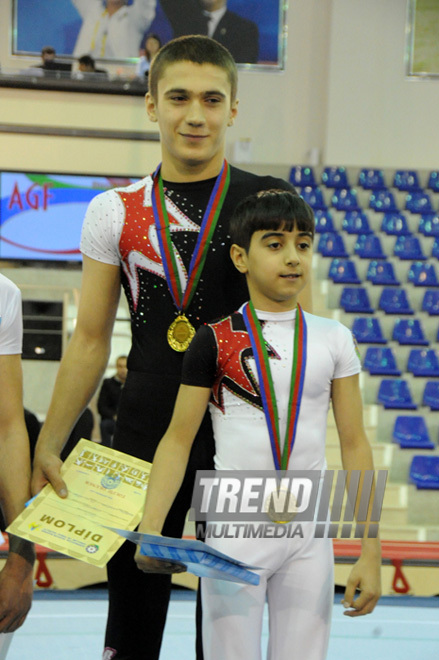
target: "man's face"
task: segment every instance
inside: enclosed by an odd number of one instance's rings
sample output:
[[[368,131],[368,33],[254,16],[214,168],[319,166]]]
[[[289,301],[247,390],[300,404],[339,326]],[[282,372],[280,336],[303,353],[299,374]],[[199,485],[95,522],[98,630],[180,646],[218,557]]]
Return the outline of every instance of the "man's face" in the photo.
[[[126,381],[127,373],[127,359],[125,358],[119,358],[116,363],[117,377],[118,377],[120,381],[124,383]]]
[[[203,9],[207,11],[214,11],[220,9],[226,5],[226,0],[200,0],[200,3]]]
[[[169,65],[158,82],[157,99],[147,94],[147,109],[150,119],[158,122],[160,130],[163,161],[163,175],[165,179],[165,171],[184,170],[203,171],[205,178],[216,175],[221,167],[224,156],[225,133],[228,126],[232,125],[237,112],[237,101],[231,100],[231,85],[226,71],[218,66],[207,64],[197,64],[187,60]]]

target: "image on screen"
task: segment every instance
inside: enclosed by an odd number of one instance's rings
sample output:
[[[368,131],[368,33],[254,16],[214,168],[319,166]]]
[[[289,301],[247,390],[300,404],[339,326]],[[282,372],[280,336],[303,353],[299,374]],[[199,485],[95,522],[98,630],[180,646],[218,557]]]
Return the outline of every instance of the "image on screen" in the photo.
[[[101,192],[117,186],[125,186],[138,180],[133,178],[100,176],[11,172],[0,172],[0,260],[81,262],[79,246],[82,225],[86,209],[92,198]]]

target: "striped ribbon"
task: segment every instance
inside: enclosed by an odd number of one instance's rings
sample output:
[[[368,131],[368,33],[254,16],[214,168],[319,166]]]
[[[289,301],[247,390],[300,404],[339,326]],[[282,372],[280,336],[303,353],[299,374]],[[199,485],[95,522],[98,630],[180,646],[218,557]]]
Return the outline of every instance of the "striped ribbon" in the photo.
[[[293,358],[288,411],[288,420],[283,447],[281,443],[278,410],[266,343],[262,333],[262,328],[251,301],[243,307],[243,315],[245,324],[251,343],[259,379],[259,385],[263,407],[268,429],[274,462],[276,470],[287,470],[289,460],[295,441],[298,423],[305,376],[307,347],[307,328],[303,312],[299,304],[297,304],[293,349]]]
[[[196,244],[189,267],[187,284],[183,291],[178,271],[175,251],[171,237],[169,218],[166,205],[160,164],[153,176],[152,205],[162,261],[168,286],[176,307],[181,311],[185,311],[189,305],[196,290],[205,262],[211,242],[230,182],[230,167],[225,159],[222,168],[217,178],[211,194],[204,214]]]

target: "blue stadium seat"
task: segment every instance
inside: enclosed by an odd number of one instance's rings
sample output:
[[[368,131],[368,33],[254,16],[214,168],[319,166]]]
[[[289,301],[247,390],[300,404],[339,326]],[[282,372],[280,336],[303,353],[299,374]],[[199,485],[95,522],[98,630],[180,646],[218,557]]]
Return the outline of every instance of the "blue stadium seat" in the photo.
[[[366,318],[362,317],[358,317],[354,319],[352,327],[352,332],[358,343],[377,344],[385,344],[388,342],[384,336],[378,317],[370,317]]]
[[[293,166],[290,171],[289,181],[296,187],[302,187],[309,186],[313,187],[317,185],[312,167],[306,166]]]
[[[334,190],[331,201],[332,205],[336,210],[341,211],[361,211],[361,207],[358,201],[357,196],[355,189],[345,188],[340,188]]]
[[[355,244],[354,251],[360,258],[375,259],[386,259],[386,255],[383,250],[380,239],[379,237],[373,234],[367,234],[363,235],[359,235]]]
[[[417,416],[398,416],[395,421],[392,435],[393,441],[399,444],[402,449],[434,449],[435,445],[431,442],[427,426],[423,417]]]
[[[389,212],[384,214],[381,226],[381,231],[385,232],[388,235],[410,235],[411,232],[408,226],[407,219],[404,213],[400,211],[395,212]]]
[[[422,190],[420,185],[417,172],[413,170],[396,170],[393,181],[393,187],[394,187],[401,191],[413,192]]]
[[[315,220],[315,232],[319,234],[327,232],[336,232],[333,217],[329,210],[323,210],[319,209],[314,212]]]
[[[428,213],[421,216],[418,228],[418,231],[425,236],[439,237],[439,215],[436,213]]]
[[[361,281],[356,271],[355,263],[349,259],[343,258],[335,258],[331,263],[328,274],[328,276],[334,283],[355,284],[361,284]]]
[[[424,406],[430,407],[431,411],[439,411],[439,381],[428,381],[425,386],[423,393],[422,404]]]
[[[425,292],[422,303],[422,311],[427,312],[430,316],[435,316],[439,315],[439,290],[429,289]]]
[[[340,299],[340,306],[345,312],[364,313],[373,313],[374,309],[371,307],[368,295],[366,289],[359,287],[344,287]]]
[[[427,187],[429,189],[433,191],[434,192],[439,192],[439,171],[431,171],[429,177]]]
[[[413,213],[423,214],[426,213],[433,213],[434,211],[431,200],[430,196],[428,193],[420,191],[421,192],[416,192],[410,193],[406,196],[405,209]]]
[[[313,187],[307,186],[301,189],[300,195],[311,207],[314,211],[319,210],[327,210],[327,206],[323,196],[323,194],[319,187]]]
[[[379,375],[400,376],[401,372],[398,368],[391,348],[385,347],[383,348],[379,347],[368,347],[366,353],[364,361],[364,368],[368,370],[371,375]]]
[[[368,218],[366,214],[362,211],[349,211],[345,213],[342,225],[342,229],[349,234],[371,234],[374,232],[370,227]]]
[[[377,212],[381,212],[385,213],[390,212],[397,212],[398,208],[393,193],[386,189],[379,190],[372,191],[369,201],[369,207],[373,210]]]
[[[322,182],[326,187],[331,188],[349,188],[350,186],[346,170],[344,167],[325,167],[322,174]]]
[[[407,371],[418,377],[439,377],[439,359],[437,353],[432,349],[412,349],[409,355],[407,367]]]
[[[394,248],[394,255],[400,259],[405,260],[417,261],[427,259],[426,255],[424,255],[418,236],[407,236],[403,235],[397,237]]]
[[[383,379],[380,385],[377,398],[378,402],[382,404],[385,409],[417,409],[416,405],[413,401],[408,383],[402,379]]]
[[[375,285],[385,285],[389,286],[394,285],[399,285],[400,283],[396,277],[392,263],[384,260],[372,260],[369,265],[366,277],[367,280],[372,282]]]
[[[439,259],[439,237],[437,237],[434,242],[432,248],[431,256],[434,258]]]
[[[379,301],[378,308],[382,310],[387,314],[414,314],[413,310],[410,306],[405,289],[393,288],[387,288],[387,287],[382,290]]]
[[[409,345],[428,346],[429,342],[425,337],[424,331],[420,322],[418,319],[397,319],[393,329],[392,339],[399,342],[400,345]]]
[[[327,232],[320,235],[317,251],[326,257],[350,257],[346,250],[342,236],[334,232]]]
[[[439,489],[439,456],[433,456],[415,455],[412,460],[409,471],[410,480],[415,484],[418,489]]]
[[[437,276],[436,271],[433,264],[418,262],[414,262],[409,269],[407,280],[415,286],[430,286],[434,287],[439,286],[439,282]]]
[[[382,189],[386,187],[382,170],[376,169],[370,169],[364,168],[359,172],[358,185],[367,190]]]

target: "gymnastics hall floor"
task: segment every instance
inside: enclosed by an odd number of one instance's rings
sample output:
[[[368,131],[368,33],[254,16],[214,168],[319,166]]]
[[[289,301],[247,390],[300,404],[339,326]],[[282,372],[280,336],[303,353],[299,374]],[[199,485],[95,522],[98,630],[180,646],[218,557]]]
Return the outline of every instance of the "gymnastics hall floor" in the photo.
[[[424,660],[437,660],[439,656],[439,597],[386,596],[382,598],[374,612],[369,616],[352,619],[343,616],[340,595],[336,594],[328,660]],[[15,633],[7,656],[7,660],[92,660],[101,660],[107,605],[107,593],[102,590],[85,590],[81,591],[62,591],[36,592],[32,609],[23,627]],[[188,590],[173,590],[160,660],[194,660],[194,628],[195,594]],[[263,645],[265,649],[268,631],[267,618],[265,615]],[[139,660],[144,656],[139,651]]]

